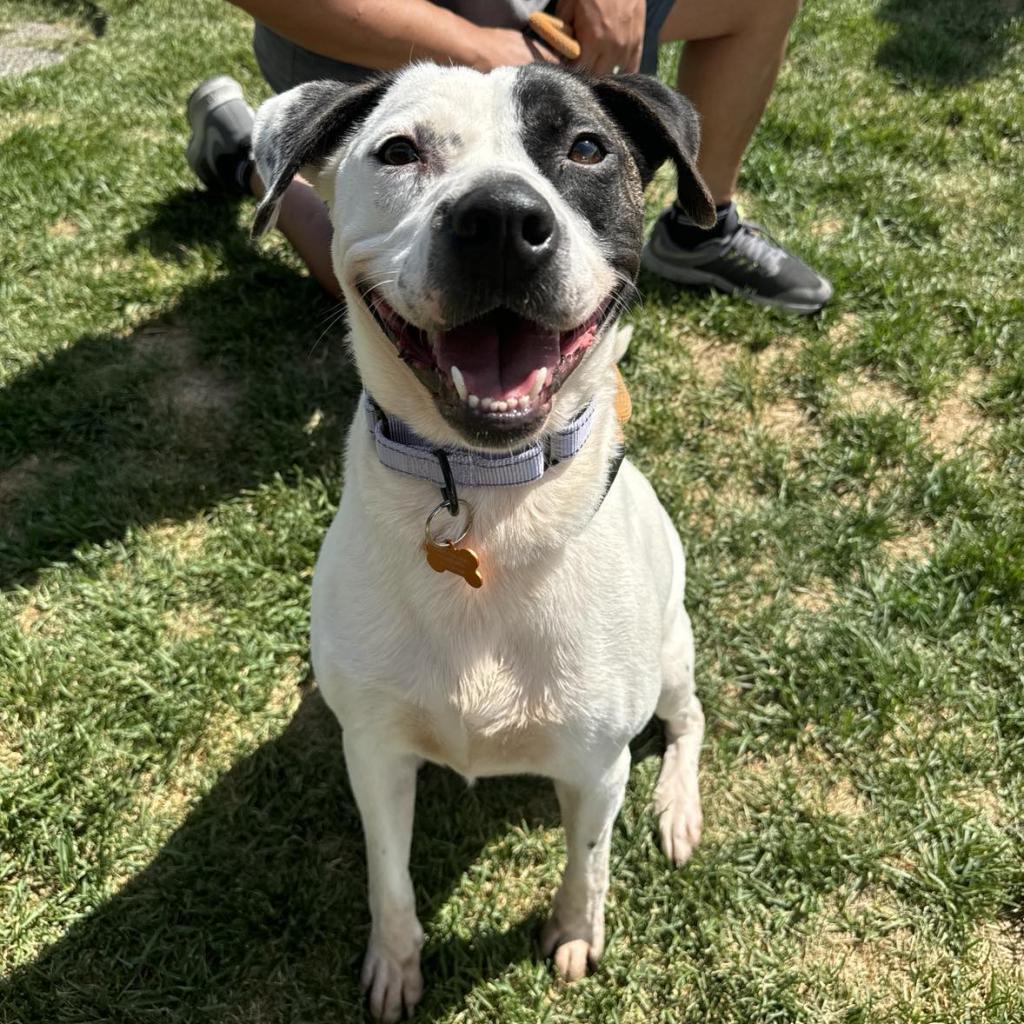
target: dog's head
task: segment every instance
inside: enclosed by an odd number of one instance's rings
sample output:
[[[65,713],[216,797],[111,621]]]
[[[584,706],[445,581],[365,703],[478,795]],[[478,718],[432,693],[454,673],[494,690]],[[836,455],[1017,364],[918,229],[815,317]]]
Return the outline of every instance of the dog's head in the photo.
[[[356,358],[364,383],[379,403],[433,442],[503,448],[565,423],[591,398],[615,354],[601,342],[604,328],[615,318],[637,272],[642,236],[643,188],[666,159],[677,166],[680,199],[700,224],[713,221],[713,204],[693,165],[698,143],[697,118],[686,100],[653,79],[635,74],[592,80],[544,64],[500,69],[489,74],[424,64],[356,86],[312,82],[267,101],[259,110],[253,139],[257,167],[267,191],[257,210],[254,234],[268,229],[291,178],[301,170],[330,206],[334,235],[331,258],[349,307]]]

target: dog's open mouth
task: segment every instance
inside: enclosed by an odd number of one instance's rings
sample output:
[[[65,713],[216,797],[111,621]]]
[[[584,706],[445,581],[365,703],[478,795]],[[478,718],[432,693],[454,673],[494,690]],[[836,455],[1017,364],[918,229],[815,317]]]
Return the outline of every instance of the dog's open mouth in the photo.
[[[597,336],[613,305],[611,295],[582,323],[568,331],[554,331],[501,307],[450,329],[429,333],[402,319],[374,289],[359,288],[364,301],[399,354],[437,398],[441,409],[471,429],[475,426],[510,431],[527,427],[550,412],[552,397],[577,366]]]

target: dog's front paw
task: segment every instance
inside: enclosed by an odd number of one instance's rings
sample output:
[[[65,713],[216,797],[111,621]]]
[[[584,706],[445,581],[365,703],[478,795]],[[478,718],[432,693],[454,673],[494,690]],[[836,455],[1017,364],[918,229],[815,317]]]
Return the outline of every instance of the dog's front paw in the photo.
[[[663,852],[677,866],[684,865],[700,841],[703,821],[698,784],[695,774],[684,769],[681,761],[671,746],[667,751],[654,796],[654,807],[657,818]]]
[[[596,965],[603,951],[603,922],[598,922],[596,926],[583,923],[572,923],[556,908],[542,931],[541,947],[544,958],[553,958],[555,970],[564,981],[576,981],[587,975]]]
[[[409,1015],[423,994],[423,981],[420,969],[419,942],[413,944],[413,951],[398,956],[386,943],[371,937],[361,973],[361,988],[368,998],[369,1009],[374,1018],[388,1024],[394,1024],[402,1018],[403,1012]]]

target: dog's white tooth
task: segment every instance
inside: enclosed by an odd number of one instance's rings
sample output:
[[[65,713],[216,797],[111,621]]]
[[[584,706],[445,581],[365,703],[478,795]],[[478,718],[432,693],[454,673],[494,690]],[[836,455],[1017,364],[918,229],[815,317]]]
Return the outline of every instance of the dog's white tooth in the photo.
[[[468,391],[462,374],[457,366],[452,365],[450,372],[451,377],[457,391],[461,400],[467,401]]]
[[[492,403],[492,409],[499,412],[503,412],[507,411],[507,405],[506,401],[502,400],[497,400]]]
[[[491,409],[493,404],[492,399],[488,397],[485,397],[480,400],[480,405],[483,410],[487,411]]]
[[[519,407],[519,401],[518,397],[514,396],[507,400],[508,409],[513,410]]]
[[[478,396],[471,394],[468,397],[467,401],[470,408],[475,409],[480,405],[480,400]]]
[[[545,382],[547,375],[547,367],[540,367],[536,372],[534,381],[529,394],[530,399],[535,399],[539,394]]]

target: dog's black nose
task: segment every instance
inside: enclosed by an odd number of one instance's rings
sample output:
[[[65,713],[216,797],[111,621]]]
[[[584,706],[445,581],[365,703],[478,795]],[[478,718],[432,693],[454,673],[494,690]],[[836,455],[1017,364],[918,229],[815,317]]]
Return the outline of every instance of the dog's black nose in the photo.
[[[557,238],[557,224],[553,210],[545,198],[525,181],[514,179],[499,179],[479,185],[456,200],[449,209],[448,224],[458,255],[474,264],[477,270],[500,268],[504,277],[520,272],[536,270],[553,252]]]

